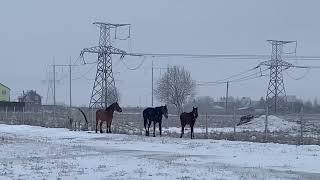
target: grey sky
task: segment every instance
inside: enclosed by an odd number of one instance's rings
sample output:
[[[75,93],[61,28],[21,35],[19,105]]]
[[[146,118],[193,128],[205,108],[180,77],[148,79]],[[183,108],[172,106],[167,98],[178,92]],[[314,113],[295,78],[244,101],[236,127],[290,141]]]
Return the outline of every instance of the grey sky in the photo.
[[[81,1],[77,0],[69,1],[45,1],[41,0],[17,1],[1,1],[0,12],[0,44],[1,52],[0,81],[12,89],[12,98],[17,97],[23,90],[36,89],[46,99],[48,84],[43,81],[49,78],[46,74],[54,56],[57,64],[68,63],[70,55],[75,60],[83,48],[93,46],[98,43],[98,28],[91,24],[95,21],[101,21],[115,23],[132,23],[133,51],[138,52],[163,53],[227,54],[271,54],[270,46],[264,41],[268,39],[291,40],[298,40],[298,55],[319,55],[320,31],[319,19],[320,15],[319,9],[320,1],[310,1],[276,0],[260,1],[250,0],[216,1],[210,0],[204,1],[173,1],[169,0],[153,1],[148,0],[142,1]],[[231,60],[213,61],[209,59],[187,60],[183,58],[160,58],[154,63],[159,67],[165,67],[169,64],[184,64],[191,72],[196,81],[215,81],[255,66],[260,61]],[[151,99],[151,58],[147,59],[142,68],[136,71],[128,71],[115,57],[114,62],[114,70],[121,73],[115,75],[122,95],[122,104],[131,105],[150,105]],[[314,69],[300,81],[293,80],[285,74],[285,83],[288,94],[294,94],[306,99],[312,99],[319,96],[320,87],[316,82],[320,74],[320,70]],[[250,96],[254,98],[265,96],[268,78],[261,79],[231,84],[230,95],[235,96]],[[78,105],[82,104],[88,105],[93,81],[82,79],[73,82],[73,102]],[[198,87],[198,95],[223,96],[226,89],[222,86]],[[68,78],[66,77],[57,87],[57,102],[68,102]],[[87,66],[75,69],[74,78],[78,77],[88,71],[92,66]],[[139,58],[125,58],[128,65],[134,67],[140,62]],[[291,70],[287,72],[293,76],[298,77],[304,74],[304,70]],[[299,65],[320,65],[320,62],[312,62],[298,62]],[[89,79],[93,78],[95,74],[95,67],[85,77]],[[128,43],[122,43],[117,47],[128,50]],[[58,69],[58,80],[67,71]],[[88,56],[88,61],[95,61],[97,56]],[[156,71],[155,76],[159,77],[161,71]]]

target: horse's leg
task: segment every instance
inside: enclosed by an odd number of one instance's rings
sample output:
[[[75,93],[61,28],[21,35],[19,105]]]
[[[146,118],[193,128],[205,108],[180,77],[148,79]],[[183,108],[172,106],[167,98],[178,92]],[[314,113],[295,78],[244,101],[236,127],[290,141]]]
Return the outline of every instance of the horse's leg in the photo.
[[[111,126],[112,122],[110,122],[108,128],[109,126],[109,133],[113,133],[111,131]]]
[[[102,129],[103,121],[100,121],[100,133],[103,133]]]
[[[190,125],[191,129],[191,138],[192,140],[194,136],[193,133],[194,133],[193,130],[193,125]]]
[[[155,133],[156,129],[156,121],[152,121],[154,122],[153,135],[153,137],[156,137]]]
[[[97,134],[98,124],[98,119],[96,119],[96,132]]]
[[[161,127],[162,123],[163,122],[159,122],[159,126],[160,136],[162,136],[162,125]]]
[[[193,133],[193,140],[195,138],[194,135],[194,130]],[[194,126],[193,124],[192,129],[193,131]]]
[[[148,136],[147,125],[148,120],[144,115],[144,126],[146,134],[146,136]]]
[[[147,136],[149,136],[149,132],[152,121],[150,119],[148,122],[148,129],[147,133],[148,131]]]
[[[181,130],[181,134],[180,138],[182,138],[184,133],[184,126],[185,125],[181,124],[182,129]]]

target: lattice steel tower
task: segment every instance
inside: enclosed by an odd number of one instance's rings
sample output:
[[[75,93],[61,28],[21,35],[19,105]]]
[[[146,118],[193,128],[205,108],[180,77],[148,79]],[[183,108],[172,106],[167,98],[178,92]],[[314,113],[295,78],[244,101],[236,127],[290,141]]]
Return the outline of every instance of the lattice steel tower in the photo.
[[[92,47],[90,48],[86,48],[81,51],[80,56],[83,58],[84,53],[97,53],[98,55],[97,70],[93,88],[90,101],[89,108],[102,108],[108,106],[108,102],[112,103],[118,101],[117,91],[113,74],[112,65],[112,54],[120,54],[122,59],[126,52],[117,48],[113,47],[111,41],[111,37],[112,29],[115,29],[115,36],[116,38],[116,28],[123,26],[129,26],[129,34],[130,32],[130,24],[114,24],[99,22],[94,22],[93,24],[97,25],[100,29],[99,46]]]
[[[265,61],[259,64],[261,65],[268,66],[270,70],[270,78],[266,97],[267,105],[268,106],[270,110],[274,111],[276,114],[278,109],[283,109],[286,107],[284,107],[286,100],[286,92],[283,80],[283,71],[291,67],[293,67],[293,64],[287,62],[283,60],[282,61],[283,45],[285,44],[292,43],[296,43],[296,41],[286,41],[270,40],[266,40],[272,45],[272,49],[271,60]]]

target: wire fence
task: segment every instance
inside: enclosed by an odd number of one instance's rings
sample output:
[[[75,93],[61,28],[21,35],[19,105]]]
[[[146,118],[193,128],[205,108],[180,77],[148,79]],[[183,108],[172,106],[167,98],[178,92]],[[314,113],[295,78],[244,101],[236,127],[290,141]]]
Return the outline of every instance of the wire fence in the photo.
[[[286,144],[305,145],[320,145],[320,114],[306,114],[302,113],[296,114],[287,114],[277,115],[267,114],[257,115],[247,122],[240,124],[240,119],[244,114],[234,111],[233,114],[224,115],[200,114],[195,124],[194,130],[196,138],[201,139],[209,139],[260,142],[269,142]],[[67,128],[71,130],[82,130],[95,131],[95,110],[90,110],[87,108],[81,108],[87,116],[88,124],[86,124],[83,115],[75,107],[71,110],[66,107],[57,107],[54,114],[52,107],[41,106],[37,108],[23,108],[19,110],[5,108],[0,111],[0,123],[20,125],[29,125],[56,128]],[[129,113],[115,113],[112,125],[112,129],[113,133],[129,134],[136,135],[145,135],[143,124],[142,112],[140,111]],[[169,115],[168,119],[163,118],[162,131],[164,136],[179,137],[181,130],[179,116],[175,115]],[[190,134],[190,127],[186,126],[184,138],[189,138]],[[158,125],[155,133],[159,135]],[[153,125],[150,130],[153,131]]]

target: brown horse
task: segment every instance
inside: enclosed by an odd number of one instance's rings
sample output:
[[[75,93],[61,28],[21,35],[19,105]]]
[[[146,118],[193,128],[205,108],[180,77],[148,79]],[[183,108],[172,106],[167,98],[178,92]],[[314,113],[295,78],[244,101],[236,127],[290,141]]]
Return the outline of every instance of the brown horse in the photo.
[[[181,129],[181,134],[180,138],[182,138],[184,133],[184,129],[187,124],[189,124],[191,129],[191,139],[194,139],[194,134],[193,130],[194,130],[193,128],[195,123],[198,116],[198,109],[195,107],[193,107],[193,110],[191,112],[187,113],[185,112],[181,113],[180,118],[182,130]]]
[[[113,117],[113,115],[114,111],[121,112],[122,112],[122,110],[117,102],[116,102],[112,104],[104,110],[102,109],[100,109],[96,111],[96,132],[97,134],[98,123],[100,119],[100,133],[103,133],[102,129],[102,125],[104,121],[107,123],[107,133],[111,133],[111,125]]]

